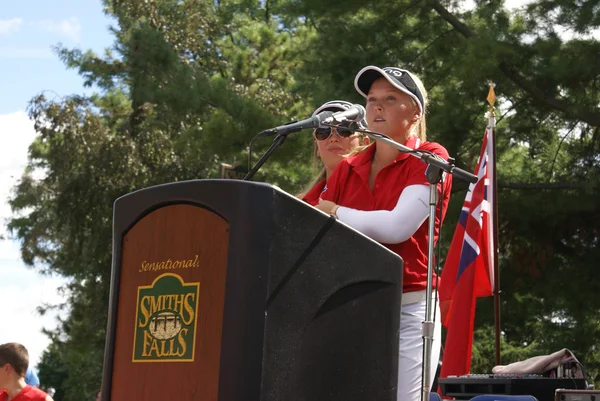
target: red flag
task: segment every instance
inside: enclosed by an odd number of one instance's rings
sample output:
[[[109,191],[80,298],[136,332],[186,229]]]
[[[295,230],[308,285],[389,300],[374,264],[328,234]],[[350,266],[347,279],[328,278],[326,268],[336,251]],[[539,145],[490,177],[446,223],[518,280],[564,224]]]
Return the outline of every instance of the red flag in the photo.
[[[447,332],[440,377],[457,376],[469,373],[472,353],[472,344],[476,297],[488,296],[492,295],[494,275],[493,216],[492,210],[493,200],[493,162],[494,152],[490,137],[492,128],[488,128],[484,135],[482,147],[475,171],[479,181],[470,185],[452,241],[449,249],[440,280],[439,294],[442,324],[447,328]]]

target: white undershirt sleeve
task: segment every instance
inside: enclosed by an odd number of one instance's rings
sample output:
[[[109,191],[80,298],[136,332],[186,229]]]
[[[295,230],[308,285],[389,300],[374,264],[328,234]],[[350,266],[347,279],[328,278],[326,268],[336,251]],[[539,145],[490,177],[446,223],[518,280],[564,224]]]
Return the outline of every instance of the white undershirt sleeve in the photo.
[[[385,210],[363,211],[340,206],[336,212],[338,219],[353,228],[379,242],[389,244],[401,243],[407,240],[414,234],[427,218],[429,214],[429,186],[425,185],[410,185],[403,190],[394,209],[390,211]]]

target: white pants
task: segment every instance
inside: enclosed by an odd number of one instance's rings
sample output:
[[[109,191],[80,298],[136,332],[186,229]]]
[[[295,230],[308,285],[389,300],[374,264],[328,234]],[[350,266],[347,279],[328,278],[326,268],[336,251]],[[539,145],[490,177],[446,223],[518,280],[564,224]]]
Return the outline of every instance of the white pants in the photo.
[[[399,359],[397,401],[421,401],[422,377],[423,351],[422,323],[425,319],[426,309],[426,301],[425,291],[422,291],[421,299],[413,303],[403,304],[400,323]],[[435,308],[435,314],[434,337],[432,349],[430,369],[431,386],[438,366],[441,344],[441,327],[439,305],[437,302]]]

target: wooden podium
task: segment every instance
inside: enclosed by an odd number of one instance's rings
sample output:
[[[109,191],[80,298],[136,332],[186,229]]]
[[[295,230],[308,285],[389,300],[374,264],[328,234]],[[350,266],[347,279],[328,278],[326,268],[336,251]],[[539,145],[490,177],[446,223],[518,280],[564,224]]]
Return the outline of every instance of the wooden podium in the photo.
[[[138,191],[119,198],[114,205],[113,255],[109,313],[103,375],[102,401],[271,401],[396,400],[398,341],[402,280],[402,260],[386,248],[271,185],[237,180],[196,180],[156,186]]]

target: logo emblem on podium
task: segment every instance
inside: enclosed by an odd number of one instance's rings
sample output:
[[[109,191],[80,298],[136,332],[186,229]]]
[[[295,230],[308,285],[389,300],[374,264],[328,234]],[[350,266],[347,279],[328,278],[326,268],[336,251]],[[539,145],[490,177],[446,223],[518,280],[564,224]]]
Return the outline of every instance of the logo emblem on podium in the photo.
[[[157,277],[150,286],[139,286],[137,301],[132,362],[192,362],[194,358],[197,318],[198,303],[200,283],[185,283],[179,274],[166,273]]]

